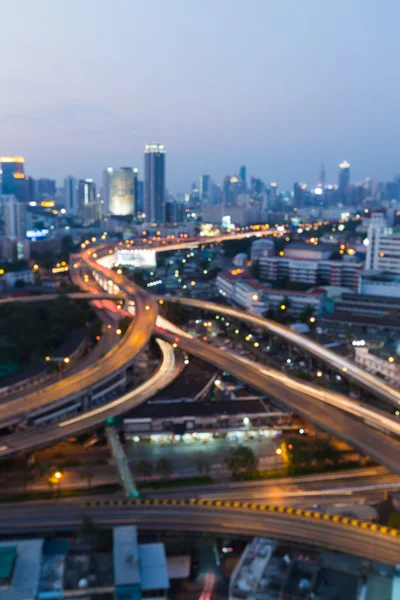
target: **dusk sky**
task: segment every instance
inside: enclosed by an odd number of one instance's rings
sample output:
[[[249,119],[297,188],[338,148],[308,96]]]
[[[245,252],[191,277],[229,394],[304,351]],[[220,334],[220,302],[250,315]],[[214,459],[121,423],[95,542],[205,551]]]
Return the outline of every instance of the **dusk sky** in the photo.
[[[174,191],[187,191],[200,174],[209,173],[218,184],[226,174],[234,174],[243,163],[251,174],[289,189],[296,180],[315,185],[321,161],[326,165],[327,181],[337,182],[337,164],[344,158],[352,163],[352,181],[368,176],[387,181],[400,171],[400,60],[399,39],[400,3],[393,0],[21,0],[16,2],[1,0],[0,154],[24,154],[27,173],[37,177],[55,177],[60,185],[67,174],[94,178],[100,183],[102,169],[108,166],[138,166],[143,176],[143,147],[150,141],[164,142],[167,152],[167,187]]]

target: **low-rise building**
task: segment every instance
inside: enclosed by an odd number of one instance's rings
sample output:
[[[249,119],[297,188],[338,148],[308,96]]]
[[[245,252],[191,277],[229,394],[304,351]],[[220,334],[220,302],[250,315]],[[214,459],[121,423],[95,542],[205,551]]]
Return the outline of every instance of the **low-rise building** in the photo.
[[[312,285],[323,284],[349,287],[357,291],[359,284],[359,276],[362,269],[361,263],[355,261],[335,260],[321,260],[302,258],[291,258],[287,256],[287,250],[284,257],[268,257],[261,256],[257,259],[259,266],[261,279],[268,281],[275,281],[280,279],[306,283]]]
[[[114,600],[139,600],[143,598],[161,599],[166,598],[169,587],[169,582],[167,562],[163,543],[143,544],[139,545],[137,538],[137,528],[133,525],[114,527],[114,547],[113,551],[114,565],[114,579],[115,583]]]
[[[309,304],[313,309],[315,314],[320,315],[323,311],[325,306],[326,292],[321,288],[315,288],[309,291],[304,291],[285,289],[276,289],[252,279],[242,278],[242,272],[235,275],[231,272],[222,272],[217,276],[216,285],[219,293],[235,304],[249,311],[264,312],[269,309],[275,310],[280,307],[286,298],[290,301],[287,307],[288,313],[298,317],[304,308]]]
[[[14,287],[17,281],[22,281],[25,283],[34,283],[35,279],[32,270],[25,269],[27,270],[14,271],[10,271],[5,273],[1,276],[1,280],[3,284],[4,284],[8,287]]]
[[[387,352],[381,351],[371,351],[367,346],[355,346],[355,360],[356,364],[373,375],[377,375],[383,378],[392,386],[396,388],[400,387],[400,371],[398,361],[395,357]]]
[[[389,273],[382,271],[362,271],[360,274],[358,288],[359,293],[363,295],[369,295],[382,296],[391,298],[400,297],[400,274]]]
[[[0,596],[1,600],[36,600],[39,582],[43,542],[43,538],[33,540],[10,540],[0,542]]]
[[[364,295],[344,293],[339,297],[334,299],[334,311],[330,314],[325,315],[323,323],[328,330],[337,333],[346,333],[351,332],[362,335],[367,333],[372,334],[389,335],[396,331],[400,331],[400,297],[382,297],[375,295]]]

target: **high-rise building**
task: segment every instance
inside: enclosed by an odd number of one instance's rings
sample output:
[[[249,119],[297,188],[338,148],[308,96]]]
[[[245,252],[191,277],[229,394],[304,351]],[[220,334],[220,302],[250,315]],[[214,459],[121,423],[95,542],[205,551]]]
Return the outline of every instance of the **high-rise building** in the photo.
[[[144,211],[144,182],[141,180],[137,180],[137,196],[136,209],[137,213],[142,214]]]
[[[103,181],[102,192],[104,203],[104,209],[107,214],[109,213],[110,201],[110,192],[111,178],[113,171],[113,167],[109,167],[103,171]]]
[[[78,186],[77,181],[74,177],[70,175],[64,179],[64,206],[68,214],[72,215],[76,215],[78,212]]]
[[[108,183],[108,188],[105,188],[105,201],[108,206],[108,211],[111,215],[122,216],[133,215],[135,211],[135,198],[134,194],[135,188],[135,177],[134,170],[130,167],[112,168],[110,167],[106,170],[105,187]]]
[[[272,210],[277,208],[278,198],[278,184],[275,182],[271,182],[269,189],[269,201],[268,203]]]
[[[36,193],[36,182],[33,178],[29,176],[25,176],[25,199],[24,201],[29,204],[31,202],[35,201]]]
[[[200,206],[209,202],[210,190],[210,176],[208,175],[202,175],[199,179],[199,194]]]
[[[138,213],[138,183],[139,169],[134,167],[133,172],[134,190],[133,195],[134,193],[134,213]]]
[[[146,215],[145,219],[149,222],[161,222],[163,218],[165,199],[165,146],[157,143],[154,143],[145,145],[145,169],[144,192],[144,212]]]
[[[56,181],[51,179],[42,178],[37,180],[36,184],[37,194],[37,200],[41,201],[42,200],[48,198],[54,198],[56,191]]]
[[[78,187],[78,208],[82,213],[84,206],[95,202],[96,198],[96,186],[95,182],[90,178],[79,180]]]
[[[239,176],[241,181],[245,183],[246,181],[246,168],[245,166],[241,166],[239,172]]]
[[[14,195],[7,195],[4,201],[3,208],[4,238],[13,241],[25,240],[26,234],[26,227],[25,204],[18,201]]]
[[[13,194],[20,202],[26,202],[26,184],[24,170],[24,158],[21,156],[2,156],[0,159],[0,194]]]
[[[224,177],[222,191],[222,204],[227,205],[231,204],[232,200],[231,187],[231,176],[228,175]]]
[[[350,164],[348,161],[344,160],[339,165],[339,181],[338,179],[339,190],[344,191],[345,191],[349,188],[350,182]]]
[[[377,212],[371,215],[368,231],[368,243],[366,257],[365,270],[383,271],[389,273],[400,274],[400,234],[387,227],[386,219],[382,213]]]
[[[324,189],[325,185],[325,168],[324,164],[321,164],[320,166],[319,173],[319,177],[318,186]]]

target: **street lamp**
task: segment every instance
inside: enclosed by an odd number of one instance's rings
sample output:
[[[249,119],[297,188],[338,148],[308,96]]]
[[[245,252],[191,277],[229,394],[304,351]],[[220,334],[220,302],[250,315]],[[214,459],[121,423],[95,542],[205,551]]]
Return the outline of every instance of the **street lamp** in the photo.
[[[68,364],[70,362],[70,358],[69,357],[65,357],[64,359],[64,363]]]
[[[62,473],[60,471],[56,471],[54,474],[54,478],[59,481],[62,477]]]
[[[395,361],[394,357],[390,356],[389,358],[388,356],[388,361],[389,363],[393,363]]]
[[[315,323],[316,320],[315,317],[311,316],[313,317],[310,317],[309,321],[311,322],[309,323]]]
[[[117,329],[116,332],[117,335],[121,335],[122,334],[122,330],[121,329]]]
[[[280,308],[282,311],[286,310],[286,305],[285,304],[281,304],[280,307]]]

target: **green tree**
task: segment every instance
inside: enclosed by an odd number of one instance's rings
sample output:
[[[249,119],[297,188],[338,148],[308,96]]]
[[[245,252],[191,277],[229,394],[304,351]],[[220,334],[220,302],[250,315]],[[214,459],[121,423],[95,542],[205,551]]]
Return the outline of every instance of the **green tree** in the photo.
[[[80,477],[87,480],[87,484],[88,490],[89,492],[91,488],[91,484],[95,474],[94,469],[94,467],[96,463],[93,461],[86,461],[88,462],[84,463],[83,467],[80,472]]]
[[[203,458],[201,458],[197,463],[196,467],[199,475],[209,475],[210,470],[210,466],[208,462]]]
[[[22,279],[17,279],[15,282],[14,287],[17,289],[22,289],[26,287],[26,282]]]
[[[300,320],[305,323],[308,323],[311,317],[312,317],[314,313],[314,309],[310,304],[306,304],[308,305],[305,305],[300,314]]]
[[[257,260],[253,261],[251,265],[250,270],[251,275],[254,279],[259,280],[261,279],[261,271],[260,266],[260,262],[257,258]]]
[[[153,467],[152,463],[148,460],[144,459],[142,459],[137,462],[135,466],[134,471],[138,476],[150,477],[152,475],[153,471]]]
[[[224,461],[233,476],[240,475],[244,473],[249,473],[257,471],[258,460],[251,448],[244,446],[239,446],[239,447],[231,449],[227,457],[226,456]]]
[[[172,469],[170,461],[166,458],[160,458],[157,463],[155,469],[157,474],[158,474],[163,478],[167,478],[171,475]]]
[[[119,322],[119,327],[121,330],[123,335],[127,330],[132,321],[132,317],[128,316],[124,316]]]
[[[142,271],[134,271],[132,278],[135,284],[143,288],[146,288],[147,284],[147,281]]]

